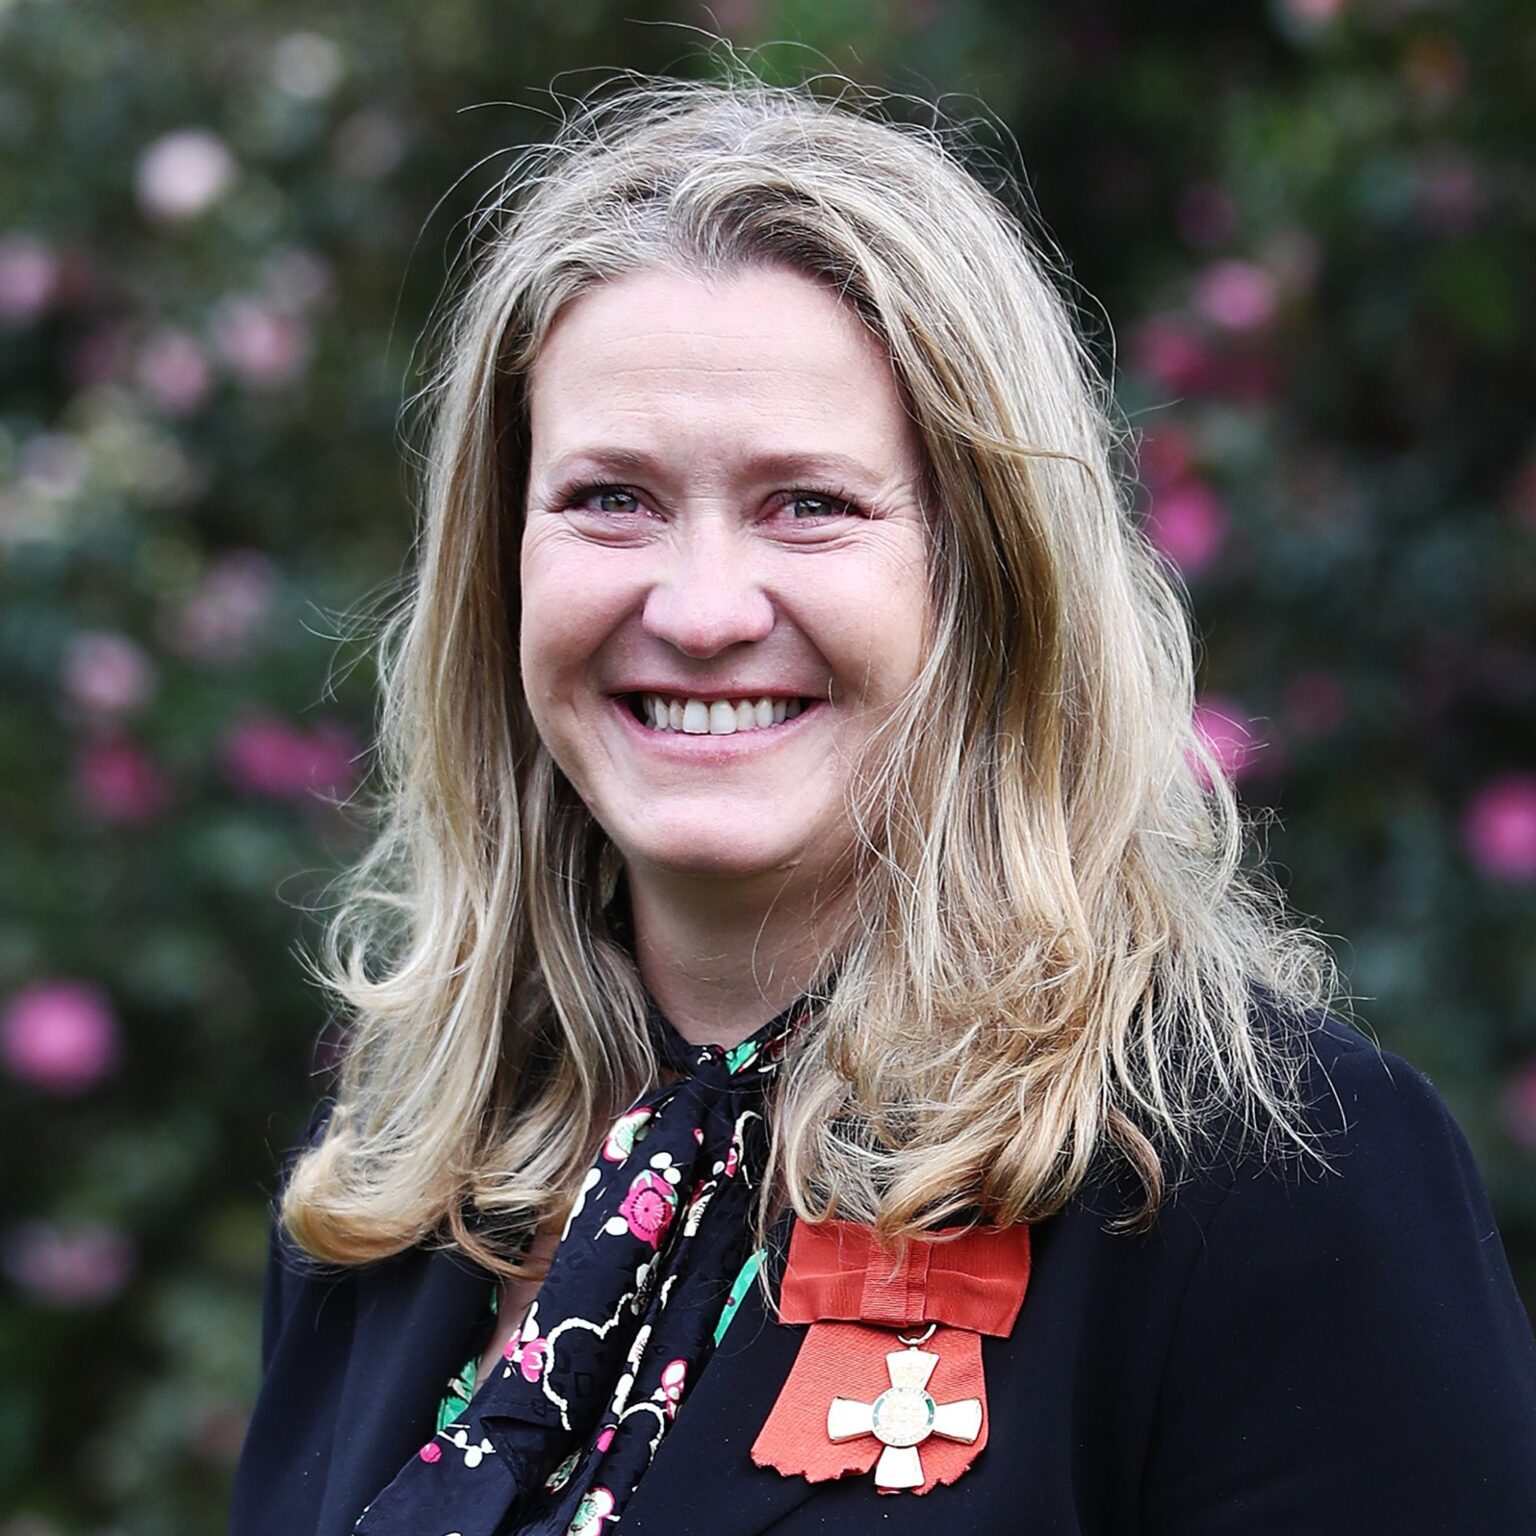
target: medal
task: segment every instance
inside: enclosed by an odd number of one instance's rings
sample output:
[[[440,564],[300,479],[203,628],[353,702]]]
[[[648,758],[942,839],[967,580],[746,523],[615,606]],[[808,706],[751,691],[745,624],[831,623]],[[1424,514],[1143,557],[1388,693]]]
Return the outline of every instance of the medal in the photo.
[[[754,1463],[814,1482],[872,1470],[880,1493],[927,1492],[962,1475],[987,1443],[987,1414],[980,1337],[1008,1335],[1020,1310],[1029,1275],[1029,1227],[967,1229],[948,1241],[912,1242],[898,1258],[877,1244],[868,1228],[833,1221],[795,1225],[777,1307],[781,1324],[810,1324],[785,1384],[750,1452]]]
[[[973,1397],[940,1404],[925,1390],[940,1357],[916,1347],[930,1337],[937,1325],[931,1325],[919,1339],[900,1338],[908,1348],[885,1356],[891,1385],[870,1404],[834,1396],[827,1415],[827,1435],[835,1444],[872,1434],[884,1447],[874,1469],[875,1484],[882,1489],[921,1488],[925,1477],[917,1447],[931,1435],[972,1445],[980,1434],[983,1418],[981,1399]]]

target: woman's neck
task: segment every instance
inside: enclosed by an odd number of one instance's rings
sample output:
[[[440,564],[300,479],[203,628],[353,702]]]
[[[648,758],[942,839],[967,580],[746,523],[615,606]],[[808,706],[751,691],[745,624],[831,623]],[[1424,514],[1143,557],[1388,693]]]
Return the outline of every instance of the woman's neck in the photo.
[[[821,979],[836,949],[844,912],[794,892],[791,884],[743,889],[726,883],[682,881],[631,871],[628,878],[637,963],[650,993],[681,1036],[692,1043],[732,1046],[753,1033]]]

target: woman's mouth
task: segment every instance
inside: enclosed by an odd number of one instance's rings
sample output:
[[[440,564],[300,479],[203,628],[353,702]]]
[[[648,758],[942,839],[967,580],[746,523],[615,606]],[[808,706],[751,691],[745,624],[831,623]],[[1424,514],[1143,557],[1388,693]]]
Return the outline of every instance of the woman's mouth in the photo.
[[[818,701],[806,698],[763,697],[713,699],[649,693],[627,695],[628,707],[642,725],[658,732],[721,736],[750,731],[771,729],[795,718]]]

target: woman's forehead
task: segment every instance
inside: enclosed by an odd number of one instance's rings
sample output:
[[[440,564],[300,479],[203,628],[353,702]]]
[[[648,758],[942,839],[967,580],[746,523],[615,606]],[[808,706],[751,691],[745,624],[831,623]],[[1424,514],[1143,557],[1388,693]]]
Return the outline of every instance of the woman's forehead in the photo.
[[[911,471],[916,438],[889,362],[880,344],[849,309],[818,283],[784,268],[754,268],[720,279],[649,269],[604,284],[573,300],[558,317],[531,373],[529,397],[535,457],[546,472],[556,461],[601,456],[616,468],[644,468],[644,459],[727,443],[742,470],[769,473],[795,462],[884,478],[898,460]]]

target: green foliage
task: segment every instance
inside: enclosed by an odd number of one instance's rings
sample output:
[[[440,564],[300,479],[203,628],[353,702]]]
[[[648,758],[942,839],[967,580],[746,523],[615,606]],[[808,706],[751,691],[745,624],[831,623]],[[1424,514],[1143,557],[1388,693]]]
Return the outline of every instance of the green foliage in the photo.
[[[7,1203],[0,1219],[0,1483],[0,1535],[217,1532],[254,1382],[266,1193],[312,1100],[325,1010],[295,958],[362,835],[344,802],[366,775],[374,680],[366,655],[338,641],[348,614],[399,580],[413,524],[400,424],[426,319],[476,202],[549,119],[548,82],[575,93],[603,66],[702,72],[693,26],[717,24],[743,44],[789,39],[763,56],[776,79],[831,66],[977,116],[997,155],[1016,139],[1039,213],[1070,260],[1075,301],[1142,448],[1142,514],[1186,582],[1204,640],[1203,705],[1300,912],[1335,936],[1365,1024],[1432,1076],[1473,1140],[1525,1295],[1536,1300],[1536,745],[1533,741],[1536,493],[1530,268],[1536,14],[1513,1],[1277,0],[1271,6],[990,3],[986,0],[618,6],[603,0],[374,0],[317,14],[290,4],[0,0],[0,669],[0,1044]]]

